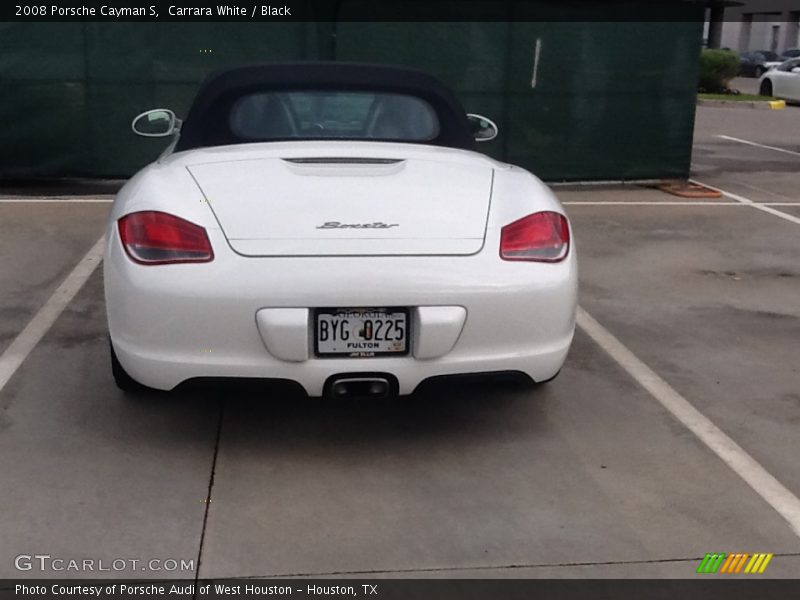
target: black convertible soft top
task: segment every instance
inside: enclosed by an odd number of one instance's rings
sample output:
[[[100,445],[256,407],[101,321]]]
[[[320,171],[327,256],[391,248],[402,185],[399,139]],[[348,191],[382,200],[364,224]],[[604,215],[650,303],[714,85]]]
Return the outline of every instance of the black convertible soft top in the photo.
[[[242,143],[250,140],[239,139],[230,129],[228,115],[234,102],[245,95],[261,91],[333,90],[386,92],[414,96],[427,101],[436,113],[439,121],[439,134],[434,138],[423,143],[441,146],[473,150],[475,144],[464,109],[451,90],[433,76],[418,70],[402,67],[342,62],[296,62],[292,63],[270,63],[237,67],[218,71],[209,76],[201,86],[185,120],[175,150],[180,151],[196,148]]]

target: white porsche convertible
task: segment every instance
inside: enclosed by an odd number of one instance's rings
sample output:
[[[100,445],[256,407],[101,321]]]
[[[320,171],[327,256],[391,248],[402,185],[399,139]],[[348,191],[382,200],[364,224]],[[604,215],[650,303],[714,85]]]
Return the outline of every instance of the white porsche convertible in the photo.
[[[164,154],[129,180],[115,199],[109,223],[104,270],[113,375],[120,389],[170,389],[197,378],[247,378],[291,380],[314,396],[379,396],[411,393],[424,379],[461,374],[513,374],[534,382],[550,381],[560,370],[573,338],[577,290],[576,255],[569,222],[553,193],[531,173],[475,152],[475,142],[497,136],[497,127],[486,117],[467,115],[453,93],[432,76],[411,69],[342,63],[293,63],[241,67],[220,72],[205,81],[183,123],[169,109],[148,110],[133,121],[133,131],[146,136],[173,136]]]

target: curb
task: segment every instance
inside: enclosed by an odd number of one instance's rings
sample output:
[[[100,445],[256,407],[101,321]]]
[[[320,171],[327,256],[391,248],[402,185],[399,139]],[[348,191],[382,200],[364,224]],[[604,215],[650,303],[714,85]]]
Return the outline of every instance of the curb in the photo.
[[[785,108],[787,103],[783,100],[765,101],[742,101],[728,100],[706,99],[697,99],[697,106],[726,107],[738,107],[756,109],[771,109],[776,110]]]

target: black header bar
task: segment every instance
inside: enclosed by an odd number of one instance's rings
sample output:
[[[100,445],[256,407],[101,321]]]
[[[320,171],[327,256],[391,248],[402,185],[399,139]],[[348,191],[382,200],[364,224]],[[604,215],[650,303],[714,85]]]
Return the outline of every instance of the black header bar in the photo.
[[[309,21],[457,21],[693,21],[702,20],[709,0],[233,0],[214,2],[206,0],[150,0],[114,2],[101,0],[13,0],[0,3],[0,21],[50,22],[55,21],[150,22],[199,21],[251,21],[274,22]]]

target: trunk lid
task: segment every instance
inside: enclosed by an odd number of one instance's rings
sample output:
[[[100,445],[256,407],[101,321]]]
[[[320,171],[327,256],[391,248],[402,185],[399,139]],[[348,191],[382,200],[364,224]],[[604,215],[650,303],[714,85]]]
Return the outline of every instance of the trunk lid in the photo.
[[[187,167],[204,194],[232,248],[238,253],[249,256],[400,255],[465,255],[477,253],[483,246],[491,194],[493,169],[482,158],[474,162],[433,160],[425,157],[383,158],[338,157],[269,157],[196,164]]]

